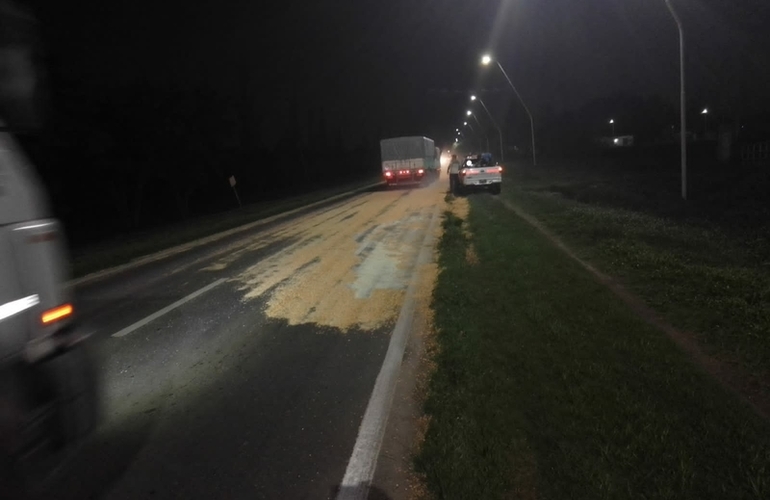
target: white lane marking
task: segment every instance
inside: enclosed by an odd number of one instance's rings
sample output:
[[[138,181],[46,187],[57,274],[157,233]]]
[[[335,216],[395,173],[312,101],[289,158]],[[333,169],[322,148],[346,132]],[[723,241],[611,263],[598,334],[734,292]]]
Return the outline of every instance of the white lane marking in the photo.
[[[222,283],[227,280],[222,278],[194,292],[164,308],[127,327],[113,334],[112,337],[123,337],[142,327],[166,314],[176,308],[211,290]]]
[[[7,319],[39,304],[39,296],[35,294],[19,299],[8,302],[0,305],[0,321]]]
[[[415,304],[414,298],[418,284],[420,267],[429,261],[432,253],[433,237],[438,211],[438,206],[433,213],[416,262],[413,275],[406,292],[405,299],[391,337],[387,351],[368,403],[350,459],[337,496],[337,500],[366,500],[376,468],[377,461],[384,435],[397,380],[411,327]]]

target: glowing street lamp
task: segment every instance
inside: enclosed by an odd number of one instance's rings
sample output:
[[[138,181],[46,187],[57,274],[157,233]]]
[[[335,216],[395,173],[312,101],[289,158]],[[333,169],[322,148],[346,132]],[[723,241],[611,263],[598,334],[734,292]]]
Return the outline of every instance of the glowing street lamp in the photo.
[[[709,112],[708,108],[704,108],[701,113],[702,116],[703,114],[704,124],[704,139],[707,132],[707,121]]]
[[[614,138],[615,134],[615,123],[614,119],[610,119],[609,122],[612,128],[612,135]]]
[[[526,105],[521,96],[502,66],[499,61],[495,60],[497,65],[524,108],[530,120],[532,145],[533,165],[536,165],[536,157],[535,136],[534,121],[531,113],[529,109]],[[488,66],[493,61],[492,57],[489,55],[483,55],[481,59],[481,65]]]

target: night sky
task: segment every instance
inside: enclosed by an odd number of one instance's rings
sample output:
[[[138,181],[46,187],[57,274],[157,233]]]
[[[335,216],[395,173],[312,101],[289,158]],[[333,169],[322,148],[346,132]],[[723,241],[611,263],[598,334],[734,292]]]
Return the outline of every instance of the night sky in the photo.
[[[281,134],[294,110],[323,109],[330,123],[350,133],[420,134],[447,139],[460,120],[471,88],[490,89],[482,95],[493,112],[501,116],[512,102],[504,81],[495,68],[482,69],[477,62],[481,54],[489,50],[499,58],[538,119],[543,113],[578,109],[589,100],[619,92],[660,95],[674,103],[678,97],[678,43],[676,26],[662,0],[356,0],[267,2],[218,0],[175,1],[151,0],[66,2],[43,0],[31,2],[42,22],[52,68],[60,76],[92,86],[116,87],[134,82],[193,82],[236,93],[247,85],[262,119],[262,130],[268,141]],[[749,113],[770,110],[770,3],[766,0],[675,0],[686,28],[688,45],[689,96],[693,105],[714,107],[726,113]]]

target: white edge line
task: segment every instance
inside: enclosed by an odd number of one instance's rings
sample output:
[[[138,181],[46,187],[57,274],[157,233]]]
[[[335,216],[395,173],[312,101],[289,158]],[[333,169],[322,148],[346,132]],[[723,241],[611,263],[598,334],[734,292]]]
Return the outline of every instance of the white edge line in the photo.
[[[383,184],[379,182],[364,186],[317,201],[310,204],[297,207],[288,211],[282,212],[263,218],[217,233],[161,250],[154,253],[138,257],[124,264],[94,272],[68,281],[67,286],[72,287],[79,286],[111,276],[117,273],[131,269],[135,267],[167,258],[189,250],[199,244],[213,242],[228,236],[251,228],[259,225],[268,224],[274,220],[284,217],[288,217],[300,211],[305,210],[346,197]]]
[[[176,308],[184,304],[209,291],[224,282],[224,277],[188,295],[166,307],[125,328],[111,335],[117,338],[125,336],[155,320],[166,314]]]
[[[391,337],[387,351],[368,403],[348,465],[337,495],[336,500],[366,500],[376,469],[377,461],[381,446],[406,345],[410,334],[414,310],[414,298],[419,281],[420,267],[429,261],[433,245],[433,235],[438,217],[438,207],[435,208],[427,230],[402,307]]]

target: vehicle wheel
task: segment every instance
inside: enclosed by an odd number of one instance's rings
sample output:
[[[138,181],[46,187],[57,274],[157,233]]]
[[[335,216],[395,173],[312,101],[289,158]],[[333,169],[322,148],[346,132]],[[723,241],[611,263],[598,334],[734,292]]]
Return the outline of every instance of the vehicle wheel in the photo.
[[[495,195],[499,195],[501,192],[501,184],[498,183],[498,184],[493,185],[490,189],[491,194]]]

